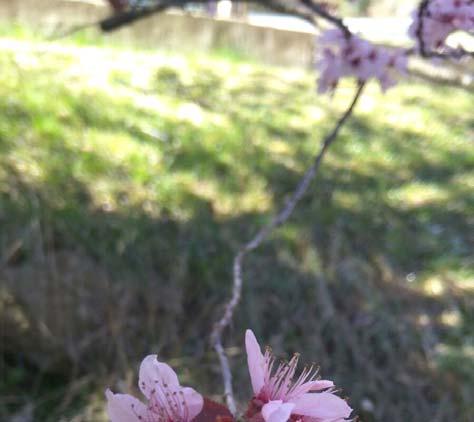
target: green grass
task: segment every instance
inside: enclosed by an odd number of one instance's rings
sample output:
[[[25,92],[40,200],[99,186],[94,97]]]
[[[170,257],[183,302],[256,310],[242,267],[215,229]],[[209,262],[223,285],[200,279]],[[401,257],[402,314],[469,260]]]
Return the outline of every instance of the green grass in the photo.
[[[0,305],[4,340],[0,411],[2,418],[33,402],[38,420],[58,420],[82,413],[82,420],[100,419],[103,389],[108,384],[119,390],[134,384],[133,374],[141,356],[153,351],[172,361],[185,381],[212,395],[221,391],[217,362],[208,345],[208,332],[230,290],[232,253],[282,204],[312,160],[321,140],[350,100],[355,86],[344,83],[332,99],[314,94],[314,75],[300,70],[267,67],[220,54],[204,56],[87,46],[87,41],[49,44],[18,34],[16,39],[0,38],[0,251],[2,255]],[[472,93],[451,87],[433,86],[411,80],[381,96],[377,85],[370,86],[351,120],[327,156],[320,175],[288,224],[246,262],[244,298],[227,343],[237,347],[233,359],[241,402],[245,402],[248,383],[242,351],[243,328],[251,327],[280,354],[300,350],[304,358],[321,364],[325,376],[336,378],[364,420],[467,420],[473,389],[474,268],[472,258],[472,231],[474,172]]]

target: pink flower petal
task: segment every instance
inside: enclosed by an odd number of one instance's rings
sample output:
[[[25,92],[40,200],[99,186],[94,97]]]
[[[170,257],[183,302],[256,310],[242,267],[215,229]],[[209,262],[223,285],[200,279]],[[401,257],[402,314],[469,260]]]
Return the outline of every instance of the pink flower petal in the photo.
[[[260,347],[254,334],[251,330],[246,330],[245,341],[247,355],[247,359],[248,365],[253,391],[255,395],[258,395],[264,385],[265,381],[265,360],[263,355],[262,355]]]
[[[316,381],[309,381],[304,383],[300,385],[293,386],[291,393],[287,394],[285,401],[289,401],[293,402],[303,395],[311,391],[319,391],[334,387],[333,381],[319,380]]]
[[[143,394],[149,399],[152,391],[154,390],[156,384],[159,383],[172,388],[180,387],[177,375],[169,365],[158,361],[156,355],[149,355],[142,361],[139,372],[139,387]]]
[[[144,421],[145,420],[147,409],[145,405],[135,398],[129,395],[123,394],[115,394],[108,390],[106,391],[107,403],[107,412],[111,422],[140,422],[140,415]]]
[[[202,411],[204,402],[203,397],[193,389],[189,387],[185,387],[179,390],[183,393],[183,398],[187,411],[187,420],[192,420]]]
[[[312,384],[309,390],[307,391],[318,391],[334,387],[334,383],[332,381],[328,380],[317,380],[319,381],[314,381],[310,383]]]
[[[321,419],[327,419],[332,420],[340,418],[347,418],[351,414],[352,410],[344,400],[334,394],[326,392],[320,393],[308,393],[303,395],[295,401],[295,406],[292,413],[295,414]]]
[[[261,412],[265,422],[287,422],[289,419],[295,405],[292,403],[284,403],[280,400],[275,401],[271,401],[264,405]]]

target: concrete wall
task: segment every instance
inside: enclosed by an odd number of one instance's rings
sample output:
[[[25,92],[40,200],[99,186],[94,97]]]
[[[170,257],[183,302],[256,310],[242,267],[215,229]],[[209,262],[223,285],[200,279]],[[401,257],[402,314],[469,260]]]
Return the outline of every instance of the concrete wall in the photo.
[[[159,45],[172,48],[182,47],[206,50],[217,48],[230,48],[272,64],[307,66],[312,62],[314,38],[311,34],[254,26],[242,22],[214,20],[202,17],[194,17],[178,14],[167,14],[150,17],[137,24],[118,33],[128,39],[140,40],[148,45]]]
[[[90,21],[91,19],[105,17],[109,10],[104,1],[98,0],[86,0],[82,1],[72,0],[0,0],[0,18],[3,20],[12,20],[24,22],[33,25],[45,25],[47,26],[60,23],[74,23]]]
[[[176,12],[154,15],[113,33],[103,35],[109,38],[149,47],[163,47],[205,51],[218,48],[229,48],[271,64],[303,66],[311,66],[313,59],[313,50],[314,34],[283,30],[252,25],[243,22],[218,20]],[[0,0],[0,19],[23,22],[49,31],[99,19],[109,14],[109,10],[103,2],[97,1],[82,2],[67,0]]]

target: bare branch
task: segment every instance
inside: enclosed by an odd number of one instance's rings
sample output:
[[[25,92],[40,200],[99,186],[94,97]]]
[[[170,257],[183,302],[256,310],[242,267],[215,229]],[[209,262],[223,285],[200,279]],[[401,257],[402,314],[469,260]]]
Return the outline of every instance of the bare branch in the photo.
[[[302,4],[306,6],[313,12],[317,15],[333,24],[341,29],[346,36],[347,37],[351,37],[352,33],[349,29],[344,23],[342,19],[333,15],[326,10],[322,5],[317,3],[312,0],[300,0]]]
[[[184,3],[183,1],[175,0],[166,0],[150,6],[130,9],[116,14],[110,17],[105,19],[100,22],[100,28],[105,32],[113,31],[123,26],[156,13],[160,13],[173,6],[178,6]]]
[[[311,166],[306,172],[294,191],[285,204],[269,223],[258,231],[255,236],[241,247],[235,256],[233,266],[233,286],[231,299],[226,304],[223,316],[215,323],[211,336],[211,340],[214,348],[219,358],[224,384],[224,388],[227,404],[231,413],[236,414],[236,406],[233,394],[232,381],[232,375],[230,369],[229,362],[224,350],[222,342],[222,334],[224,330],[232,321],[235,309],[240,302],[243,282],[242,273],[242,266],[243,260],[246,255],[260,246],[276,228],[285,223],[290,217],[298,203],[307,191],[310,184],[316,176],[326,152],[330,146],[336,139],[340,130],[352,113],[360,97],[365,85],[361,82],[350,105],[338,121],[334,128],[325,138],[320,149]]]
[[[311,0],[298,0],[306,8],[301,8],[294,4],[290,4],[284,0],[233,0],[237,2],[259,4],[277,12],[291,14],[299,17],[315,25],[315,17],[318,16],[339,27],[347,36],[352,36],[349,28],[344,24],[342,19],[333,15],[325,10],[323,6]],[[152,5],[141,7],[123,11],[103,20],[100,25],[102,31],[111,31],[153,14],[162,12],[171,7],[183,7],[189,3],[207,3],[209,0],[196,0],[192,1],[182,0],[165,0],[159,1]],[[309,8],[309,11],[304,10]]]
[[[424,27],[424,18],[426,15],[427,9],[431,0],[422,0],[418,8],[418,26],[416,30],[416,36],[418,41],[420,53],[423,57],[426,57],[425,45],[423,33]]]
[[[259,3],[276,12],[297,16],[305,20],[314,25],[316,25],[315,17],[313,13],[305,11],[304,9],[296,7],[297,6],[293,4],[289,4],[284,0],[253,0],[253,2],[257,4]]]

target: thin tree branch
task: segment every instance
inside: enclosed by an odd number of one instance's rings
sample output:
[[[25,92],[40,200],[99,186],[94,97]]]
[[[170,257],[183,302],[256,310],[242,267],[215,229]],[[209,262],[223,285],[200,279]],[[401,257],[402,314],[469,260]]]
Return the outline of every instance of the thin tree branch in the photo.
[[[105,32],[109,32],[119,28],[156,13],[161,13],[170,7],[183,5],[185,2],[177,0],[166,0],[153,5],[132,9],[117,13],[101,21],[100,26],[101,30]]]
[[[424,18],[426,15],[427,9],[431,0],[422,0],[418,8],[418,26],[416,30],[416,35],[419,45],[419,49],[421,56],[426,57],[425,45],[423,33],[424,27]]]
[[[284,0],[263,0],[259,1],[257,0],[253,0],[253,3],[265,5],[269,9],[280,13],[293,15],[299,17],[316,26],[317,24],[314,14],[301,9],[289,4]]]
[[[236,2],[259,4],[277,12],[291,14],[299,17],[315,25],[315,17],[318,16],[337,26],[349,37],[351,33],[348,27],[344,24],[342,19],[333,15],[327,11],[320,5],[311,0],[299,0],[302,5],[311,12],[307,12],[300,8],[290,5],[284,1],[276,0],[233,0]],[[108,18],[104,19],[100,24],[101,29],[106,32],[111,31],[153,14],[162,12],[170,7],[182,7],[189,3],[207,3],[209,0],[196,0],[192,1],[182,0],[164,0],[152,5],[124,11]]]
[[[214,348],[219,358],[224,384],[224,388],[227,404],[231,413],[235,415],[236,411],[236,406],[233,393],[232,378],[229,362],[222,343],[222,335],[224,330],[232,321],[235,309],[240,302],[243,282],[242,273],[242,265],[244,257],[250,252],[258,248],[276,228],[280,226],[286,222],[292,214],[296,206],[307,191],[310,184],[316,176],[321,165],[321,163],[328,149],[336,139],[340,130],[352,113],[360,97],[364,87],[364,83],[360,83],[354,97],[350,105],[338,121],[334,128],[325,138],[320,149],[311,166],[306,172],[285,204],[269,223],[258,231],[255,236],[246,243],[240,248],[235,256],[233,266],[233,286],[231,299],[226,304],[223,316],[216,322],[212,330],[211,339]]]
[[[103,19],[98,21],[94,21],[74,26],[59,33],[55,34],[50,38],[52,41],[68,37],[85,29],[92,27],[99,26],[102,31],[107,32],[111,32],[136,21],[145,18],[154,14],[162,13],[171,7],[184,7],[189,2],[181,0],[167,0],[153,5],[121,11]],[[306,12],[299,8],[291,7],[283,2],[271,0],[237,0],[241,2],[250,2],[261,3],[273,11],[296,16],[306,21],[317,27],[314,14]],[[198,0],[197,3],[206,3],[208,0]]]
[[[313,12],[317,15],[333,24],[338,27],[348,38],[352,36],[352,33],[348,27],[344,24],[343,19],[333,15],[324,9],[322,5],[317,3],[312,0],[300,0],[302,4],[303,4]]]

